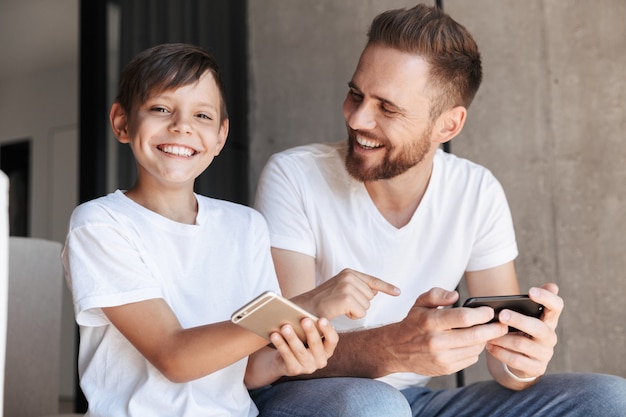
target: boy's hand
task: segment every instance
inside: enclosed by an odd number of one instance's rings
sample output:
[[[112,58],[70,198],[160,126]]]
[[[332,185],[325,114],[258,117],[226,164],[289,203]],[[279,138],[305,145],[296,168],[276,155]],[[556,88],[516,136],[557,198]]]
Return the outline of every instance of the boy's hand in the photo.
[[[326,366],[328,360],[332,355],[337,344],[339,337],[336,331],[328,320],[324,318],[318,319],[318,327],[310,318],[303,318],[301,324],[307,337],[305,345],[296,335],[291,325],[287,324],[282,327],[280,333],[276,332],[271,334],[270,339],[277,351],[275,359],[277,369],[285,376],[295,376],[303,374],[310,374]]]

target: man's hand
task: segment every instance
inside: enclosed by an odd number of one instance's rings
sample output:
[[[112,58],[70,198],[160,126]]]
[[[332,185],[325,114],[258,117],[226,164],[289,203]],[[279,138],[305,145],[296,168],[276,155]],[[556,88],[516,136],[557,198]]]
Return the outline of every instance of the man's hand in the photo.
[[[546,284],[539,288],[531,288],[529,292],[530,298],[544,306],[544,313],[540,319],[525,316],[510,310],[504,310],[500,312],[499,319],[501,323],[514,327],[521,332],[511,333],[504,336],[490,341],[487,345],[488,352],[507,366],[512,373],[520,378],[538,377],[544,374],[553,355],[555,346],[557,342],[556,328],[564,306],[563,299],[558,296],[559,287],[555,284]],[[500,382],[506,386],[506,381]]]
[[[400,295],[400,289],[384,281],[369,275],[350,269],[345,269],[334,277],[314,289],[291,299],[296,303],[318,316],[331,319],[344,314],[351,319],[364,317],[372,299],[380,292],[395,296]]]
[[[439,308],[453,305],[460,295],[455,291],[449,291],[439,288],[434,288],[419,296],[406,317],[400,322],[390,325],[384,334],[387,345],[387,353],[394,363],[388,363],[391,372],[412,372],[424,375],[434,376],[451,374],[476,363],[488,341],[500,338],[508,332],[508,326],[502,323],[484,324],[493,318],[494,310],[488,307],[468,308]]]

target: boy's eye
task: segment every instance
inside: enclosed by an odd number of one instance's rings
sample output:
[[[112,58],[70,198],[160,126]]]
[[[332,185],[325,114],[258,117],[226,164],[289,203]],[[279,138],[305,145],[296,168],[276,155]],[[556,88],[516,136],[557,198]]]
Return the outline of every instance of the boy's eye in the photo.
[[[151,111],[164,113],[167,112],[167,109],[163,107],[156,106],[151,108]]]
[[[202,113],[200,114],[198,114],[197,117],[208,120],[212,120],[212,117],[206,114]]]

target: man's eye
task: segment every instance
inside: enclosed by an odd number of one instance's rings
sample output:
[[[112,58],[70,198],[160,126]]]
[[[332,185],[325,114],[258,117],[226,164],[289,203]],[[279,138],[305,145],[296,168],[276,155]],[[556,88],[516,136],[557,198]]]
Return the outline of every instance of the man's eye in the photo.
[[[348,94],[354,101],[362,101],[363,99],[363,95],[352,90],[350,90]]]
[[[397,112],[393,109],[391,109],[383,105],[384,106],[381,106],[383,112],[387,114],[394,114]]]

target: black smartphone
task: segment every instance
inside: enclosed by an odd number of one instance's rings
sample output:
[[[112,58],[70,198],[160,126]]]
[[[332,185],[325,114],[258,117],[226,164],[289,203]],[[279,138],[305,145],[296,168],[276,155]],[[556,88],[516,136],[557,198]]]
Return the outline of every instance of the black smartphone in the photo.
[[[531,317],[540,318],[543,313],[543,306],[530,299],[528,295],[506,295],[504,296],[472,297],[467,299],[463,305],[463,307],[474,307],[487,306],[493,308],[495,312],[494,318],[488,323],[496,322],[499,312],[504,309],[509,309]],[[518,330],[510,327],[508,331],[516,331]]]

